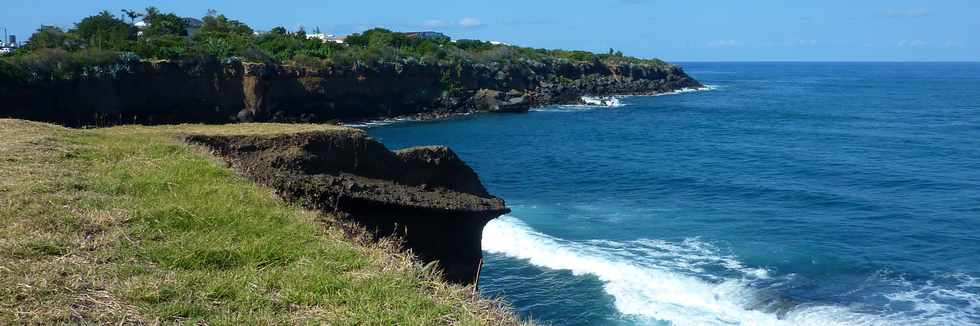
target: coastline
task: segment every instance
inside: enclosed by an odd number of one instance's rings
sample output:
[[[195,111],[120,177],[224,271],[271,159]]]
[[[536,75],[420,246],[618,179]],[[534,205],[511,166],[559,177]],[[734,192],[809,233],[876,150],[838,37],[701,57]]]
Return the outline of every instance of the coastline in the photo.
[[[702,84],[685,73],[680,66],[592,62],[545,61],[520,67],[505,67],[476,63],[456,67],[411,61],[379,63],[375,70],[364,70],[354,66],[337,66],[319,69],[310,69],[294,66],[243,62],[231,63],[194,64],[176,61],[139,61],[126,64],[126,68],[112,74],[52,80],[44,83],[0,83],[0,96],[8,99],[0,117],[50,122],[73,127],[130,124],[154,125],[183,123],[288,122],[320,123],[334,121],[379,121],[395,119],[435,120],[473,112],[525,112],[536,106],[580,104],[582,96],[649,95],[666,94],[689,88],[701,88]],[[454,76],[447,81],[443,76]]]
[[[490,114],[515,114],[544,111],[542,108],[555,106],[566,107],[618,107],[623,105],[605,105],[589,104],[585,98],[608,98],[619,99],[635,97],[653,97],[677,95],[691,93],[718,90],[718,85],[702,85],[702,86],[691,88],[687,87],[671,91],[658,93],[619,94],[594,96],[595,95],[584,95],[577,101],[567,101],[537,105],[530,107],[527,111],[517,112],[495,113],[475,111],[465,112],[433,113],[433,112],[372,119],[348,121],[340,121],[335,124],[342,126],[353,128],[369,128],[407,122],[425,122],[450,120],[483,113]]]

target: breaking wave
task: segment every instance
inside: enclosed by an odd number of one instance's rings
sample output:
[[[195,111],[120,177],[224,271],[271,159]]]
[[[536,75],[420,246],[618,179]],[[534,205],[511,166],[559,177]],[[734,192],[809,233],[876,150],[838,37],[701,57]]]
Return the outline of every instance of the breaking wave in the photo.
[[[612,96],[584,96],[580,98],[583,103],[583,106],[604,107],[621,107],[625,105],[620,101],[620,98]]]
[[[652,96],[661,96],[674,95],[694,92],[705,91],[709,91],[716,90],[720,87],[716,85],[704,85],[703,87],[691,88],[684,88],[676,90],[671,92],[667,92],[654,95]]]
[[[683,325],[934,325],[970,324],[971,315],[943,313],[949,306],[937,302],[936,295],[953,295],[969,301],[973,308],[980,307],[977,294],[963,289],[955,291],[922,287],[914,291],[896,293],[891,300],[915,302],[927,311],[900,312],[891,315],[860,312],[845,306],[794,302],[780,297],[773,288],[792,281],[793,275],[774,278],[767,269],[747,267],[732,255],[724,254],[717,248],[696,238],[687,239],[679,243],[649,239],[621,242],[604,240],[569,241],[537,232],[515,217],[504,216],[490,222],[484,229],[482,246],[485,251],[525,260],[534,265],[553,269],[570,271],[575,275],[593,275],[604,283],[604,291],[615,298],[615,307],[619,312],[653,323],[659,322]],[[976,280],[971,278],[963,286],[976,286]]]

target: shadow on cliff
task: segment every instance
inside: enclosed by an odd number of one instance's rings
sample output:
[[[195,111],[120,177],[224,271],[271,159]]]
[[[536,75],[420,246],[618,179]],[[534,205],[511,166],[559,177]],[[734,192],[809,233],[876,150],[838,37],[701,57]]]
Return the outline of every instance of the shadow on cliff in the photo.
[[[656,66],[620,63],[549,61],[536,62],[443,64],[403,59],[370,64],[332,65],[313,68],[257,63],[184,62],[160,60],[132,62],[65,79],[15,80],[0,77],[0,116],[49,122],[70,126],[103,126],[121,124],[219,123],[261,121],[296,122],[324,122],[338,120],[357,120],[409,116],[433,118],[474,111],[505,112],[523,112],[534,106],[577,103],[584,95],[644,95],[661,93],[701,85],[677,66]]]

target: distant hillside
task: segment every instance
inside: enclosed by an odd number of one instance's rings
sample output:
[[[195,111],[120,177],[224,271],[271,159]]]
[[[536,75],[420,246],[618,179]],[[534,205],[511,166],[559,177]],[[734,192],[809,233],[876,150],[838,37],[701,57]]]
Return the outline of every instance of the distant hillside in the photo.
[[[653,94],[702,85],[677,67],[656,59],[647,60],[626,56],[612,49],[607,53],[536,49],[472,40],[452,40],[439,34],[412,34],[376,29],[348,36],[340,43],[321,35],[312,38],[304,31],[290,32],[281,27],[259,34],[243,23],[213,14],[203,18],[199,28],[188,26],[192,21],[148,7],[143,25],[128,23],[105,12],[84,19],[68,31],[43,25],[16,54],[0,59],[0,95],[5,101],[0,116],[55,122],[70,125],[98,125],[128,123],[221,122],[248,121],[321,121],[412,116],[430,118],[475,111],[522,112],[531,107],[560,103],[577,103],[583,95]]]

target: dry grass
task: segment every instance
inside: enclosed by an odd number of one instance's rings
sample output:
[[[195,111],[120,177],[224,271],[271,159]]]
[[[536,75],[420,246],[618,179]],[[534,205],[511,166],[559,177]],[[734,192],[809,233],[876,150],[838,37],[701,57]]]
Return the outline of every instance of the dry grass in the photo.
[[[357,234],[357,228],[339,222],[336,218],[282,203],[272,191],[245,180],[197,148],[178,142],[176,133],[258,134],[323,130],[350,131],[340,127],[313,125],[272,125],[128,127],[91,130],[71,130],[44,124],[0,119],[0,289],[0,324],[62,324],[66,323],[123,324],[191,323],[208,324],[289,324],[310,323],[390,325],[395,324],[519,324],[501,303],[475,298],[472,289],[441,283],[431,266],[423,266],[388,242],[374,243]]]
[[[355,132],[359,133],[364,131],[356,129],[337,125],[319,124],[295,124],[273,123],[242,123],[238,124],[218,125],[187,124],[156,126],[152,127],[132,126],[123,126],[111,128],[118,132],[127,132],[186,133],[228,136],[270,135],[286,133],[331,132]]]

